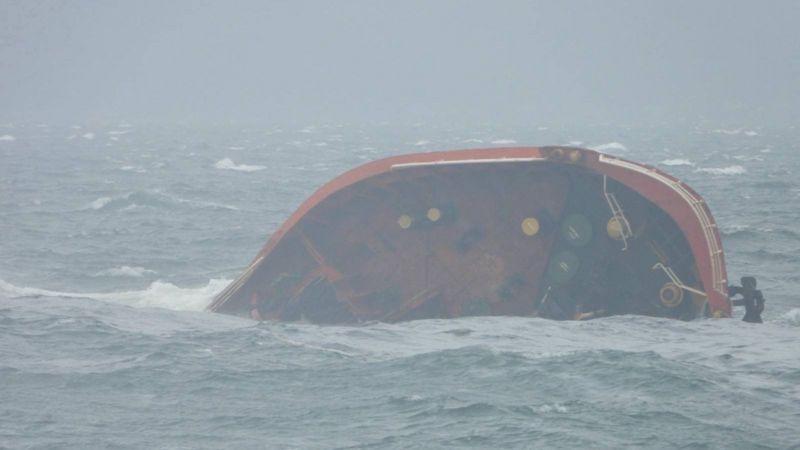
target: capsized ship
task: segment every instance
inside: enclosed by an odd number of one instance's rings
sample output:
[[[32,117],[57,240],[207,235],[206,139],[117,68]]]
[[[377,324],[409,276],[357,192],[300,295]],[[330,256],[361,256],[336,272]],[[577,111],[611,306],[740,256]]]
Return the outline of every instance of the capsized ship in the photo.
[[[485,315],[536,316],[555,319],[584,319],[603,315],[636,314],[688,320],[698,317],[731,317],[723,249],[716,224],[703,198],[682,182],[656,168],[586,149],[567,147],[515,147],[409,154],[371,162],[344,173],[320,188],[274,233],[245,271],[213,300],[208,310],[258,319],[340,324]]]

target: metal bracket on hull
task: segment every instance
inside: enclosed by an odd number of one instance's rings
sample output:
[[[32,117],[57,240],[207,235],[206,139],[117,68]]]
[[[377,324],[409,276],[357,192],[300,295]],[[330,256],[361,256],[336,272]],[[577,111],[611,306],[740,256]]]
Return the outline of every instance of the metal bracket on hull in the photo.
[[[707,298],[707,294],[704,292],[686,285],[679,279],[677,275],[672,268],[665,265],[659,262],[655,264],[652,268],[652,270],[660,269],[664,271],[668,278],[677,286],[682,289],[702,296]]]
[[[621,206],[613,193],[609,192],[607,186],[607,176],[603,175],[603,193],[611,211],[613,220],[616,220],[620,227],[620,235],[623,242],[623,246],[622,251],[626,251],[628,247],[627,240],[633,236],[630,224],[624,214]]]

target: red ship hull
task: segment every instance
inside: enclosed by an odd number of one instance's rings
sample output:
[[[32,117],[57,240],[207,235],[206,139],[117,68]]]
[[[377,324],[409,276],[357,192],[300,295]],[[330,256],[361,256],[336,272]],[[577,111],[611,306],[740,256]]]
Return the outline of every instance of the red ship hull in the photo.
[[[390,321],[482,315],[516,315],[566,319],[581,319],[614,314],[637,314],[684,319],[702,316],[731,317],[722,244],[714,219],[702,198],[685,184],[653,167],[583,149],[564,147],[522,147],[465,150],[404,155],[371,162],[344,173],[314,192],[272,236],[243,274],[215,298],[208,310],[260,319],[311,321],[317,323],[356,323],[373,320]]]

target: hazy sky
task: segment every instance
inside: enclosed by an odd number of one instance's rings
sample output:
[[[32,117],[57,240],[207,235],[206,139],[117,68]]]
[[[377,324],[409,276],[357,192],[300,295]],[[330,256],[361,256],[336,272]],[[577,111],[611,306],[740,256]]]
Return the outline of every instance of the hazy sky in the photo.
[[[274,123],[413,121],[518,123],[619,124],[708,121],[744,125],[795,124],[800,118],[800,1],[573,1],[436,1],[218,1],[0,1],[0,120],[43,120],[266,121]]]

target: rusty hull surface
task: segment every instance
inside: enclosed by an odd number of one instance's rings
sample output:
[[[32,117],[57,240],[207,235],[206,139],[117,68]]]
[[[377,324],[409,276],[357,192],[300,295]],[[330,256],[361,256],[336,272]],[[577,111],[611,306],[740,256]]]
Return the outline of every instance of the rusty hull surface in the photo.
[[[208,310],[254,318],[322,323],[351,323],[485,315],[513,315],[571,319],[613,314],[638,314],[685,319],[701,316],[730,317],[723,249],[716,225],[703,199],[688,186],[655,168],[584,149],[564,147],[521,147],[465,150],[404,155],[371,162],[347,172],[320,188],[276,231],[246,270],[214,299]]]

